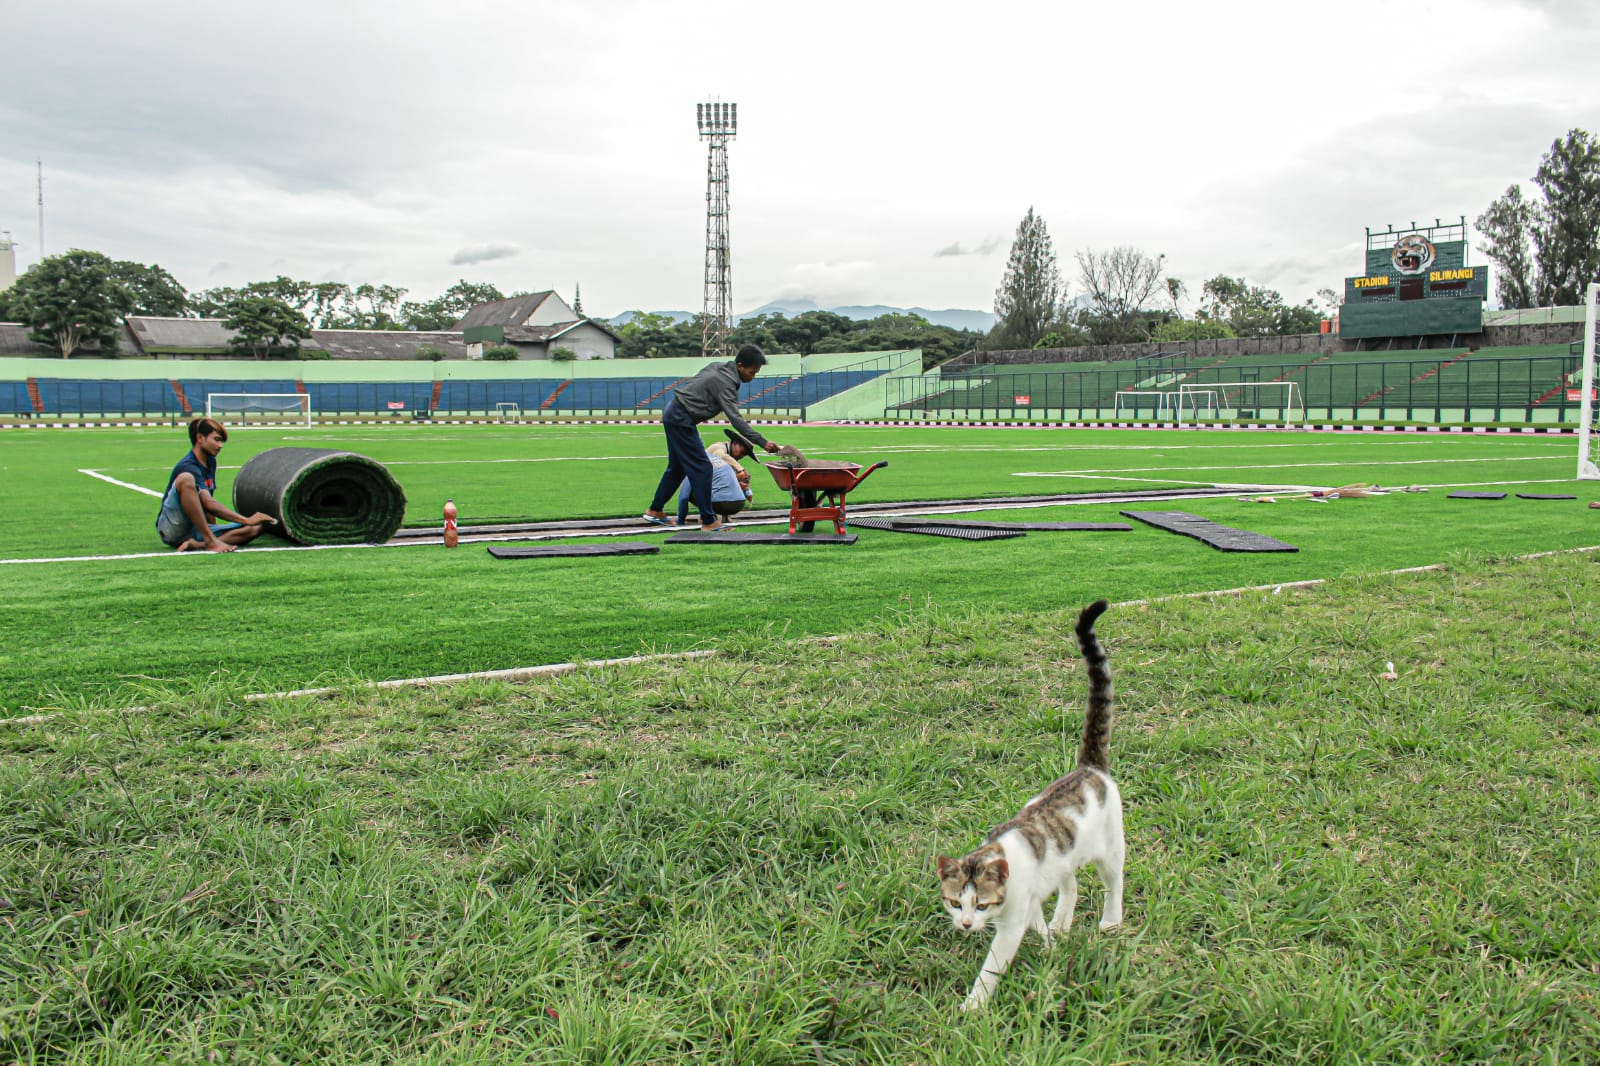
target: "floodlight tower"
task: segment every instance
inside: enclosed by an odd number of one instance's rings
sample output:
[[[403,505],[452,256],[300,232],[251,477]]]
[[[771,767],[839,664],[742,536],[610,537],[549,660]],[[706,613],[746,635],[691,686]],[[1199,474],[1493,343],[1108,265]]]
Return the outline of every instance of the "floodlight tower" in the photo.
[[[731,324],[731,268],[729,254],[729,216],[727,142],[736,136],[737,104],[716,102],[696,104],[699,136],[709,142],[705,257],[702,326],[702,351],[707,356],[726,357]]]

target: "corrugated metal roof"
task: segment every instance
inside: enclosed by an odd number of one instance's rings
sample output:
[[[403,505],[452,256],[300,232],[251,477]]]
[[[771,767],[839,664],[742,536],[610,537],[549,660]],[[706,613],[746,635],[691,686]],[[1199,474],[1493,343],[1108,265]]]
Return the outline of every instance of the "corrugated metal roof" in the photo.
[[[478,305],[471,309],[455,326],[456,331],[485,326],[519,326],[536,311],[539,306],[552,294],[553,289]]]
[[[376,359],[407,360],[416,359],[418,351],[426,345],[444,350],[450,359],[467,359],[467,350],[459,331],[371,331],[349,330],[312,330],[312,340],[302,343],[305,347],[325,350],[334,359]]]
[[[0,323],[0,356],[35,357],[60,357],[59,348],[52,343],[40,344],[28,338],[29,326],[15,323]],[[117,354],[138,356],[140,350],[126,326],[120,329]],[[73,355],[99,355],[98,344],[90,343],[81,346]]]
[[[133,316],[128,319],[129,327],[144,352],[175,350],[227,349],[235,332],[225,327],[220,319],[201,319]]]

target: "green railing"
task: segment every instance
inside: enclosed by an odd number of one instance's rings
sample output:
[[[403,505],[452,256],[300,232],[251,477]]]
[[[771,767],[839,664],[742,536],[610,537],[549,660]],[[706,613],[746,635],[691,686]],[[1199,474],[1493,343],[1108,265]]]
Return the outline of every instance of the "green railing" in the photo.
[[[1122,418],[1143,421],[1174,417],[1178,386],[1224,385],[1241,382],[1294,381],[1307,419],[1350,421],[1513,422],[1577,423],[1579,359],[1571,355],[1493,357],[1456,351],[1420,358],[1355,359],[1344,357],[1320,362],[1314,355],[1294,362],[1209,365],[1178,359],[1154,365],[1145,360],[1119,367],[1072,371],[1031,372],[1012,367],[964,368],[959,377],[930,376],[885,380],[885,417],[930,420],[1004,421],[1113,420],[1118,392],[1167,393],[1170,399],[1148,395],[1124,398]],[[1282,421],[1282,415],[1256,409],[1256,417]]]

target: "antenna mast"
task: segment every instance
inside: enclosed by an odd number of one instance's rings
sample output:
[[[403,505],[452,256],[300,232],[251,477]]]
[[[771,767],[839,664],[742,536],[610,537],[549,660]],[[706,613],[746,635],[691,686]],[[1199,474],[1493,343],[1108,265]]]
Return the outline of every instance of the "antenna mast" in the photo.
[[[41,261],[45,258],[44,223],[44,200],[43,193],[42,160],[36,158],[37,176],[38,233],[38,254]]]
[[[708,356],[726,357],[731,311],[731,269],[729,253],[729,213],[727,143],[736,136],[737,104],[716,102],[696,105],[699,136],[709,142],[704,287],[702,321],[702,352]]]

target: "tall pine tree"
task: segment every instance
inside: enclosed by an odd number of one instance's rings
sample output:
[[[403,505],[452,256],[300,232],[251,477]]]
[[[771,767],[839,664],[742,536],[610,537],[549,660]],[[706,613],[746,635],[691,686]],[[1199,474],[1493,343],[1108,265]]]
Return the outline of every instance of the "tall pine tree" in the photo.
[[[1478,230],[1488,239],[1483,252],[1498,265],[1497,294],[1506,307],[1575,305],[1582,302],[1586,284],[1600,276],[1600,140],[1576,127],[1551,145],[1532,180],[1543,199],[1524,198],[1519,186],[1512,186],[1477,219]]]
[[[1058,318],[1065,295],[1052,242],[1044,220],[1035,215],[1031,204],[1017,231],[1001,286],[995,293],[994,311],[998,320],[991,336],[997,346],[1005,348],[1032,348],[1052,327]]]
[[[1600,142],[1581,129],[1571,129],[1564,141],[1555,141],[1533,178],[1544,194],[1545,203],[1535,211],[1531,233],[1539,266],[1539,294],[1541,303],[1553,306],[1582,304],[1587,283],[1600,277]]]

